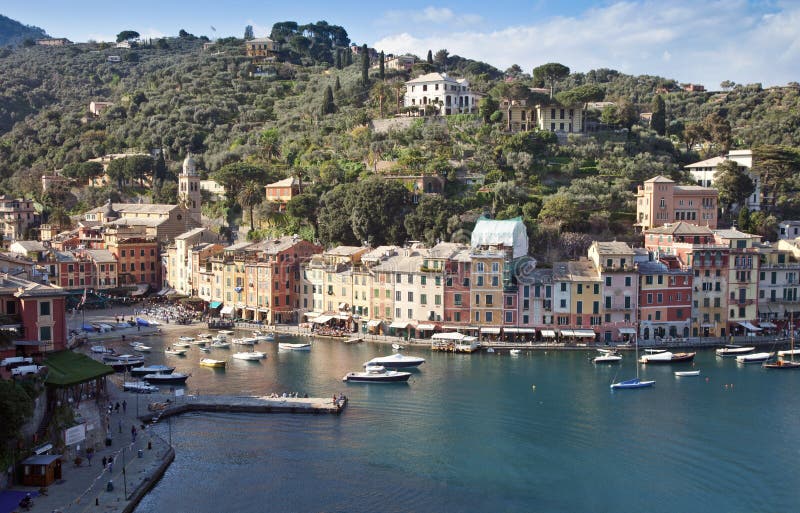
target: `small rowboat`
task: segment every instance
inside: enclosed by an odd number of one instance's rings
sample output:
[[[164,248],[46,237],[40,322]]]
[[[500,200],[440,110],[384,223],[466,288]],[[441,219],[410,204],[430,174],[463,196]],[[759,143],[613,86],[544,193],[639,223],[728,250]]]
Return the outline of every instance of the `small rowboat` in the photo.
[[[674,373],[676,377],[684,377],[699,376],[701,372],[700,370],[696,370],[692,371],[675,371]]]
[[[209,358],[204,358],[200,360],[199,364],[202,366],[217,368],[223,368],[227,365],[225,361],[217,360]]]
[[[169,355],[183,356],[187,353],[187,349],[183,348],[173,349],[169,348],[165,350],[165,353]]]

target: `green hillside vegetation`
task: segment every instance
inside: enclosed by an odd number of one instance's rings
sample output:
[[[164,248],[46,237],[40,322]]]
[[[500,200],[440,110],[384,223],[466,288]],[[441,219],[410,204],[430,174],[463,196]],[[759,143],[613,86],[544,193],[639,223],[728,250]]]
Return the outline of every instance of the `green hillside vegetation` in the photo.
[[[180,160],[191,150],[201,171],[232,189],[227,202],[204,202],[204,214],[220,220],[222,231],[248,227],[253,238],[280,233],[298,233],[326,244],[395,243],[460,239],[483,212],[499,218],[522,216],[529,229],[534,253],[547,259],[580,253],[594,237],[634,240],[635,189],[642,181],[660,174],[688,183],[683,165],[734,148],[764,147],[774,164],[763,172],[775,183],[774,215],[800,215],[791,193],[800,187],[789,170],[797,170],[796,150],[800,136],[800,104],[796,85],[767,89],[729,84],[723,92],[681,93],[674,81],[658,77],[624,75],[613,70],[594,70],[553,79],[554,95],[530,93],[529,86],[549,86],[548,77],[527,74],[517,66],[503,72],[483,63],[437,51],[410,72],[368,70],[365,84],[362,57],[351,53],[345,29],[322,22],[306,25],[283,21],[273,27],[273,38],[284,42],[281,52],[285,62],[255,66],[244,54],[243,39],[227,38],[204,50],[203,39],[183,33],[183,37],[154,40],[129,50],[90,44],[59,48],[24,47],[5,52],[0,60],[0,188],[5,193],[37,197],[49,214],[59,216],[102,204],[106,199],[147,195],[155,201],[175,201]],[[478,114],[413,120],[408,127],[379,134],[369,128],[369,120],[402,114],[403,82],[414,76],[436,70],[468,78],[475,90],[486,93]],[[610,101],[616,104],[588,114],[601,130],[559,143],[551,132],[505,133],[496,107],[502,97],[524,97],[535,103],[570,104],[579,101]],[[81,165],[91,158],[126,151],[148,152],[161,148],[164,159],[115,165],[115,178],[133,180],[131,188],[74,189],[41,194],[41,174],[63,168],[69,176],[91,177],[98,169]],[[372,177],[388,160],[391,175],[437,175],[446,180],[445,198],[410,201],[403,182]],[[281,214],[264,200],[263,185],[290,176],[300,178],[304,193]],[[98,118],[88,114],[88,103],[94,100],[116,103]],[[767,213],[755,213],[752,227],[766,233],[774,222]],[[653,128],[640,124],[639,113],[653,111]],[[121,63],[108,62],[109,55],[120,55]],[[148,177],[154,176],[154,187],[145,187]]]
[[[5,16],[0,15],[0,47],[26,44],[30,44],[37,39],[44,38],[49,37],[44,30],[38,27],[25,25]]]

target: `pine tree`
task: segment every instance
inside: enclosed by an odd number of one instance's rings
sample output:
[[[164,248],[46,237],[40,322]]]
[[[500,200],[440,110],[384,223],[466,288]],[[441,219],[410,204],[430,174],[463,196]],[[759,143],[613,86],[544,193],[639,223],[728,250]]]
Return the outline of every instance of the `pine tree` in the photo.
[[[361,81],[363,86],[367,87],[369,83],[369,54],[368,49],[366,44],[363,44],[361,50]]]
[[[650,126],[654,130],[660,135],[665,135],[666,129],[666,112],[665,101],[661,95],[656,95],[653,100],[652,105],[652,110]]]
[[[430,50],[429,49],[427,55],[427,59],[426,59],[428,64],[433,64],[433,58],[432,51]]]
[[[338,92],[341,88],[339,76],[337,74],[335,81],[334,87],[334,91],[336,91]]]
[[[381,51],[379,55],[379,77],[382,81],[385,77],[385,56],[383,51]]]
[[[336,112],[336,105],[334,104],[333,93],[330,85],[328,85],[325,91],[321,110],[323,115],[332,114]]]

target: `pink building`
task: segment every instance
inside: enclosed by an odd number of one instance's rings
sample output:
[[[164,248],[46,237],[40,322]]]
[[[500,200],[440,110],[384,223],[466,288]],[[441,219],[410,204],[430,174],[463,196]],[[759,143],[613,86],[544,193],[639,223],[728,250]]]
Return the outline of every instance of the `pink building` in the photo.
[[[661,176],[657,176],[644,182],[644,186],[637,189],[637,220],[636,225],[645,230],[667,224],[681,221],[700,226],[706,226],[712,229],[717,228],[718,190],[699,186],[690,186],[678,185],[671,179]]]

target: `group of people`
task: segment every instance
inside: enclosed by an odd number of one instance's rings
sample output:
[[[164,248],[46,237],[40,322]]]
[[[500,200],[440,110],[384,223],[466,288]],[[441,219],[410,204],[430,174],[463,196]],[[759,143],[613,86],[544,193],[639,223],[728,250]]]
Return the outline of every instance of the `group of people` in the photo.
[[[186,323],[201,317],[199,313],[180,304],[159,304],[147,305],[142,308],[134,310],[134,315],[144,317],[155,319],[167,323],[173,322],[180,323]]]
[[[297,392],[285,392],[281,395],[277,394],[278,393],[273,393],[268,396],[270,398],[301,398],[299,397],[307,398],[309,397],[307,393],[306,393],[302,396]]]

